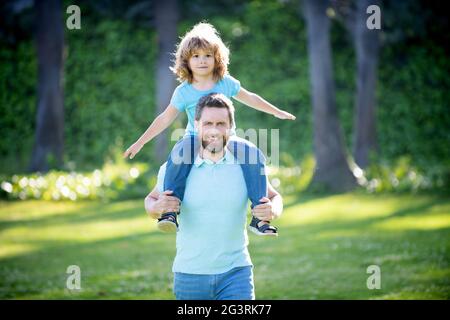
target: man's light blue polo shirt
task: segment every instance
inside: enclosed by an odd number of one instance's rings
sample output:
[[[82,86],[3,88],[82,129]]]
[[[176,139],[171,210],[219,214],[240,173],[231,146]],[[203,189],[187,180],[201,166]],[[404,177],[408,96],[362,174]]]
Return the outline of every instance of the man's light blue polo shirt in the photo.
[[[185,193],[178,218],[179,224],[179,230],[176,237],[176,255],[173,265],[172,271],[193,274],[218,274],[226,272],[235,267],[252,265],[248,249],[248,236],[246,230],[246,220],[248,196],[244,177],[240,166],[230,152],[226,150],[225,156],[216,163],[206,159],[202,159],[198,154],[187,180]],[[164,163],[159,170],[157,186],[158,190],[162,193],[166,166]]]

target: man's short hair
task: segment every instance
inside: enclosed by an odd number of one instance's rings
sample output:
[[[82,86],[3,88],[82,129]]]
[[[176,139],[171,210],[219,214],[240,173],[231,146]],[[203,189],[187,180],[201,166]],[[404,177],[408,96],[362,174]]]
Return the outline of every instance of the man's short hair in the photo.
[[[218,93],[211,93],[202,97],[199,101],[196,108],[195,119],[197,121],[199,121],[201,117],[204,108],[206,107],[213,108],[211,107],[218,108],[227,108],[229,116],[230,124],[232,127],[234,124],[234,108],[233,104],[230,99],[228,99],[225,95]]]

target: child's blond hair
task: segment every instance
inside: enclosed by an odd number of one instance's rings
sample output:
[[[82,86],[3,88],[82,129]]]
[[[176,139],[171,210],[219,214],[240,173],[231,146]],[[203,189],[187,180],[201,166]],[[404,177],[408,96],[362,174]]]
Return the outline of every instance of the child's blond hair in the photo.
[[[184,35],[177,47],[174,64],[170,69],[176,74],[179,81],[181,82],[186,80],[191,84],[193,81],[193,74],[189,67],[188,62],[192,55],[199,50],[209,50],[213,52],[215,60],[213,75],[214,80],[218,81],[224,77],[224,75],[228,73],[229,55],[229,50],[223,42],[214,26],[205,22],[200,22]]]

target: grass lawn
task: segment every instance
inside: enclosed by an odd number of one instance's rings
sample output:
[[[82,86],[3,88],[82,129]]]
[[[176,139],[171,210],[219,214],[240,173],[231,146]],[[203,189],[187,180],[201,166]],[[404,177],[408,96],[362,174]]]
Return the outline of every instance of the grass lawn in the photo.
[[[249,249],[254,264],[256,295],[257,299],[450,299],[450,199],[427,195],[366,195],[351,193],[324,197],[285,198],[285,214],[273,224],[280,228],[280,236],[276,239],[268,239],[250,235]],[[175,252],[175,236],[158,232],[154,221],[149,219],[144,212],[142,199],[111,203],[90,202],[60,203],[40,201],[0,202],[0,299],[173,299],[171,266]],[[81,291],[66,290],[67,270],[68,265],[78,265],[81,269]],[[381,267],[381,289],[369,290],[366,284],[368,276],[367,269],[371,264]]]

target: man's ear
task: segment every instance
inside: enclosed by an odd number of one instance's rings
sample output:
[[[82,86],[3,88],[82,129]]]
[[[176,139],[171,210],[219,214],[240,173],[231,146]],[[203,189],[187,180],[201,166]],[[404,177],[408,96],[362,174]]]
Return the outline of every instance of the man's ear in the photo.
[[[198,131],[199,125],[199,121],[195,120],[194,123],[194,127],[196,131]]]

